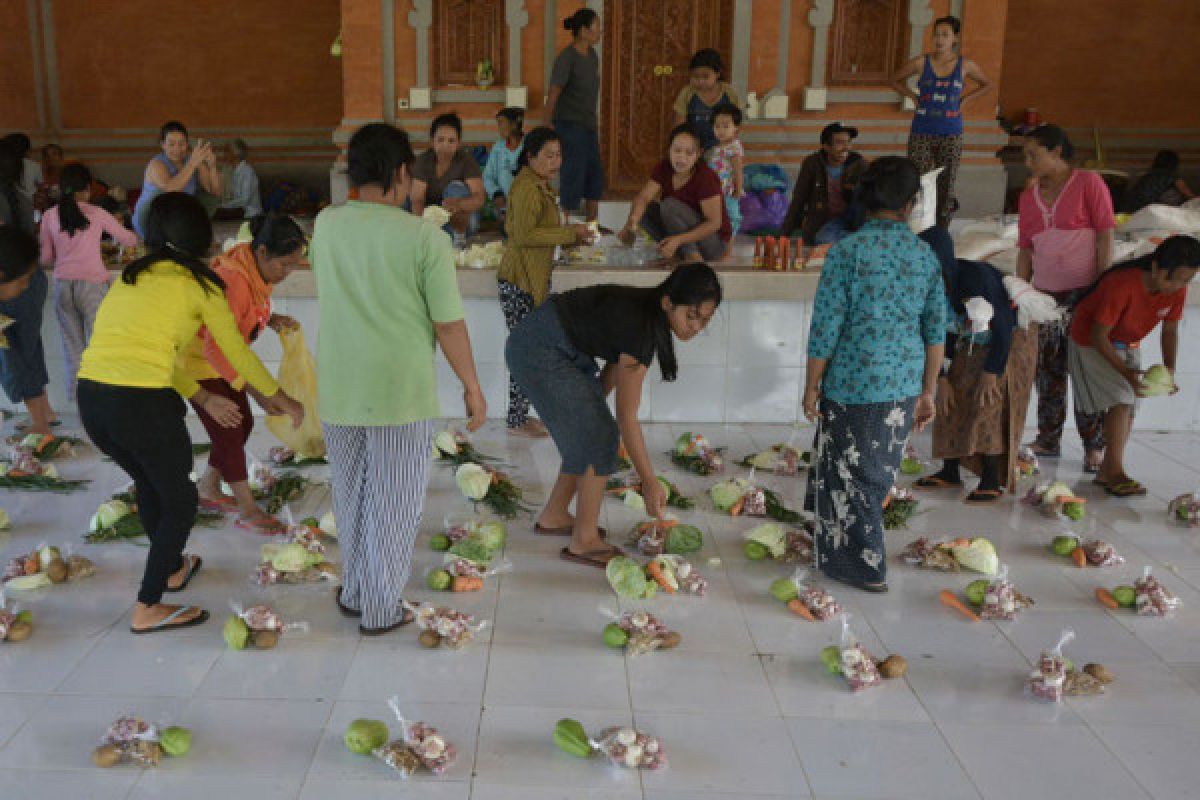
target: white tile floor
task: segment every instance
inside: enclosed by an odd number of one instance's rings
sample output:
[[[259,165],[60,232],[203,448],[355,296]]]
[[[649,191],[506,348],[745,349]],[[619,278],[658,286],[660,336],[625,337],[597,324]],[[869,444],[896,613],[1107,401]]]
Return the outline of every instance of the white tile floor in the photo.
[[[98,576],[25,599],[38,619],[34,637],[25,644],[0,644],[0,798],[415,798],[661,800],[740,798],[1072,798],[1200,798],[1200,538],[1165,521],[1165,501],[1200,484],[1200,433],[1142,434],[1129,450],[1129,468],[1153,493],[1135,500],[1107,499],[1080,475],[1079,445],[1067,439],[1067,457],[1044,465],[1092,500],[1081,530],[1112,540],[1129,562],[1110,571],[1076,571],[1043,549],[1058,525],[1007,499],[996,509],[966,508],[952,496],[926,497],[911,530],[888,533],[893,551],[921,533],[989,536],[1018,584],[1039,602],[1013,623],[966,624],[936,603],[938,589],[965,585],[968,577],[918,572],[893,562],[890,594],[878,598],[831,586],[869,649],[908,657],[909,676],[857,696],[823,672],[817,653],[837,638],[837,625],[801,623],[766,595],[767,585],[787,569],[743,560],[738,533],[750,523],[717,517],[704,500],[688,516],[709,534],[699,565],[711,582],[707,598],[657,598],[650,606],[684,636],[681,648],[629,660],[602,645],[600,605],[617,606],[600,572],[563,563],[553,556],[561,543],[532,536],[524,519],[511,524],[508,554],[517,568],[460,604],[493,625],[465,652],[421,650],[411,629],[381,639],[361,640],[353,623],[337,614],[327,588],[253,589],[248,578],[262,539],[235,528],[196,531],[191,545],[207,562],[185,600],[206,605],[217,619],[206,626],[161,636],[132,637],[126,629],[145,550],[132,545],[83,546],[78,536],[97,503],[124,483],[113,467],[88,453],[60,465],[65,475],[92,479],[90,492],[64,496],[0,494],[15,526],[0,538],[0,558],[27,551],[42,541],[72,545],[99,563]],[[459,761],[444,777],[398,782],[378,763],[348,754],[340,740],[348,719],[387,716],[386,698],[395,693],[411,713],[437,725],[459,746]],[[549,736],[555,721],[569,714],[591,728],[631,722],[663,738],[672,764],[665,772],[641,774],[572,759],[556,750]],[[193,754],[145,772],[128,767],[103,772],[90,766],[89,751],[113,717],[129,711],[194,729]],[[1068,625],[1079,634],[1067,653],[1076,661],[1103,660],[1119,678],[1108,695],[1043,706],[1022,696],[1022,680],[1031,662]],[[223,645],[219,626],[231,599],[247,602],[266,597],[289,619],[310,621],[311,634],[288,638],[273,652],[230,652]],[[1149,563],[1186,604],[1170,621],[1108,614],[1091,599],[1094,587],[1128,581]],[[557,465],[551,445],[509,440],[495,421],[474,438],[481,451],[509,459],[519,480],[543,492]],[[416,557],[413,598],[426,599],[422,576],[438,560],[426,543],[447,512],[468,510],[447,470],[435,469]],[[789,436],[783,425],[705,426],[708,437],[739,456]],[[316,487],[293,511],[319,514],[330,504],[327,487]],[[624,532],[634,514],[612,500],[604,510],[609,530]],[[684,425],[648,427],[653,450],[661,455]],[[712,481],[672,470],[658,460],[688,494],[699,495]],[[801,482],[772,476],[766,480],[798,504]],[[262,455],[269,442],[256,436],[254,450]]]

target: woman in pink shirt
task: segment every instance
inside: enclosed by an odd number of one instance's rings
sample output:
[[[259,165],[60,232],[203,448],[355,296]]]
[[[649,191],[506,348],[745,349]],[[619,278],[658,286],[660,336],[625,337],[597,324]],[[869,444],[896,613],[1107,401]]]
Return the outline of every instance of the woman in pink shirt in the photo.
[[[90,338],[97,311],[109,288],[110,278],[102,258],[101,239],[106,233],[122,246],[132,247],[138,244],[138,235],[120,224],[111,214],[89,202],[92,177],[88,169],[81,164],[73,163],[63,167],[59,180],[61,199],[58,205],[45,212],[41,225],[41,259],[43,264],[53,267],[55,309],[61,329],[69,402],[75,401],[76,378],[82,353]]]
[[[1111,264],[1115,222],[1111,197],[1098,173],[1074,169],[1070,163],[1075,151],[1064,131],[1056,125],[1042,125],[1028,134],[1024,147],[1025,161],[1033,180],[1020,196],[1017,275],[1055,298],[1059,304],[1073,310],[1075,303]],[[1038,435],[1031,447],[1040,456],[1058,457],[1066,415],[1068,331],[1069,319],[1062,325],[1043,325],[1039,332],[1039,355],[1036,382],[1038,398]],[[1075,419],[1085,450],[1085,472],[1096,473],[1104,454],[1103,414],[1083,413],[1076,404]]]

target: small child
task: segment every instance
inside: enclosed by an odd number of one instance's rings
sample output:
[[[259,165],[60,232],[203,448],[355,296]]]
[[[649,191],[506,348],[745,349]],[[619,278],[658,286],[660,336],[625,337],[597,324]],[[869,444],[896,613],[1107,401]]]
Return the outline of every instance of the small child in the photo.
[[[1131,430],[1137,398],[1143,396],[1144,383],[1139,354],[1139,343],[1162,322],[1161,349],[1165,366],[1173,381],[1177,357],[1179,332],[1188,286],[1200,266],[1200,241],[1192,237],[1175,235],[1167,239],[1152,253],[1112,267],[1076,305],[1070,332],[1068,359],[1071,380],[1078,409],[1086,413],[1105,412],[1104,431],[1107,446],[1096,482],[1112,496],[1124,497],[1147,494],[1147,489],[1124,472],[1123,455]]]
[[[483,172],[483,179],[487,197],[491,200],[498,217],[502,216],[514,176],[515,169],[523,146],[523,133],[524,110],[517,107],[507,107],[500,110],[495,116],[499,138],[491,148]]]
[[[733,229],[726,256],[732,252],[733,242],[739,230],[742,219],[739,199],[745,195],[743,180],[744,149],[738,137],[739,129],[743,118],[741,110],[730,104],[720,104],[713,110],[713,127],[718,143],[708,153],[709,164],[720,178],[728,216]]]

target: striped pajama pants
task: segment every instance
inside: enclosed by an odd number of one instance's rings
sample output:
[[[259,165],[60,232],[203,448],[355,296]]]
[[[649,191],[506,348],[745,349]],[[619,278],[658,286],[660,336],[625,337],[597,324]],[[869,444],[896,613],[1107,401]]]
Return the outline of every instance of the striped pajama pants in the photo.
[[[404,425],[371,427],[323,424],[333,492],[333,507],[338,529],[343,571],[341,603],[362,611],[361,626],[370,629],[387,627],[401,620],[403,590],[409,578],[414,544],[420,524],[429,473],[434,420],[422,420]]]

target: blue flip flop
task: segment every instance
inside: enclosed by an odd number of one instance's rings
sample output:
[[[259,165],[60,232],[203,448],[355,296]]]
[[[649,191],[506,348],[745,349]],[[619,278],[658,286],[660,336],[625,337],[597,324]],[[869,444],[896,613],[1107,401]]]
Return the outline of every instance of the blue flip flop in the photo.
[[[203,565],[203,559],[199,556],[188,556],[190,565],[188,572],[182,584],[178,588],[165,587],[163,592],[176,593],[184,591],[188,586],[191,580]]]
[[[139,635],[195,626],[205,623],[210,617],[209,612],[201,609],[197,616],[184,622],[173,622],[188,611],[195,610],[196,606],[184,606],[177,610],[149,628],[137,629],[131,626],[129,632]]]

